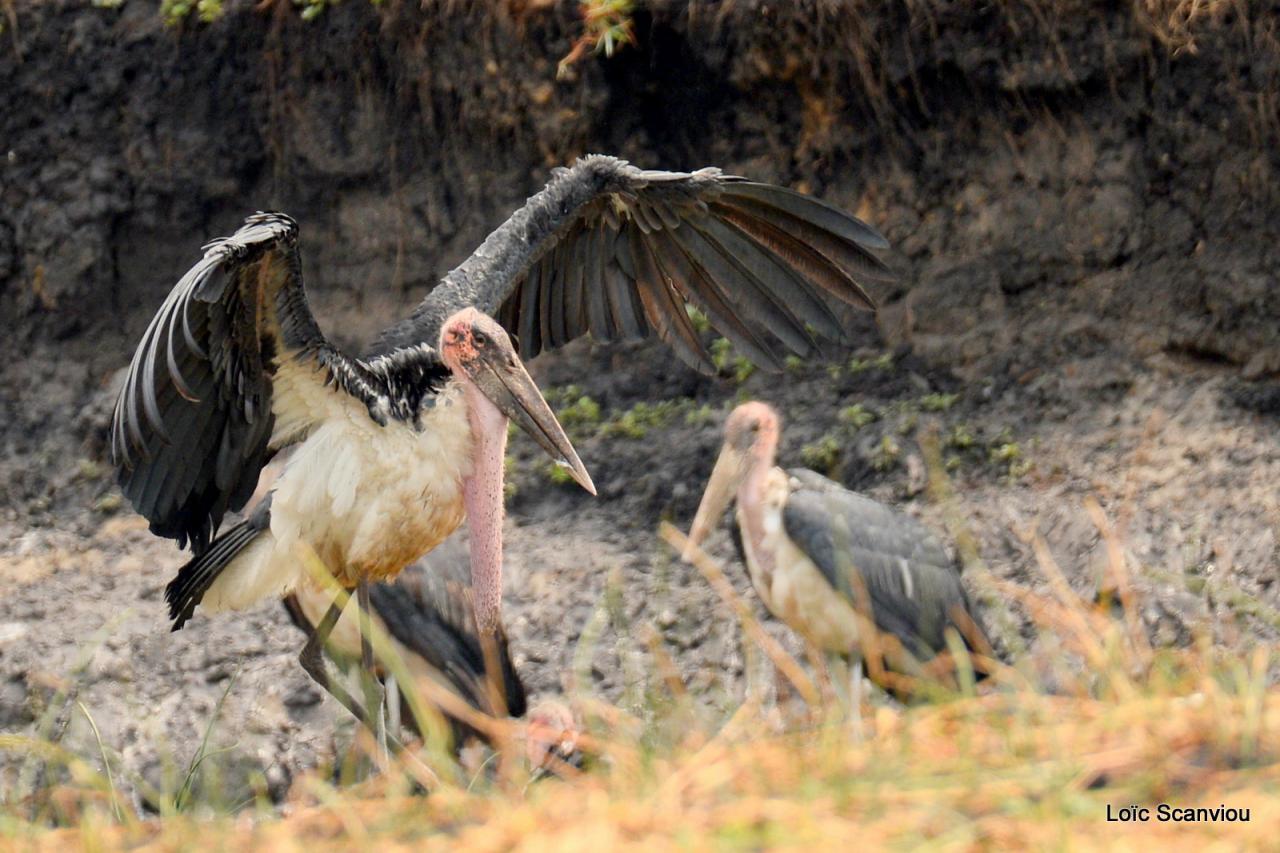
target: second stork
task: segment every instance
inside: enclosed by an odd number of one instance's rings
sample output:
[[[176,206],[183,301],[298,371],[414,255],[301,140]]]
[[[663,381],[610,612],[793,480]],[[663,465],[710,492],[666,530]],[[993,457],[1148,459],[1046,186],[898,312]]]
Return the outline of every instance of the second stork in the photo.
[[[692,551],[711,531],[730,502],[736,498],[737,542],[754,588],[768,609],[836,662],[854,658],[857,682],[864,661],[872,678],[885,688],[905,684],[894,675],[940,675],[950,629],[968,649],[989,655],[990,645],[956,568],[935,536],[920,523],[809,470],[775,468],[781,421],[774,410],[762,402],[750,402],[737,407],[726,420],[724,444],[694,519],[686,551]]]

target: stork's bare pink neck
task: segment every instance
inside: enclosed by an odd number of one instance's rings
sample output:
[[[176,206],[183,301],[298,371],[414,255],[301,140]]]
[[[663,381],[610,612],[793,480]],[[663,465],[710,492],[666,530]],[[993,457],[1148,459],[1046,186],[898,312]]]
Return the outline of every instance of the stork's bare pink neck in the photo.
[[[747,457],[747,471],[739,487],[737,499],[743,515],[745,534],[751,539],[756,555],[762,555],[764,531],[763,520],[763,501],[768,472],[773,468],[776,454],[777,440],[776,430],[763,430],[752,446]]]
[[[483,632],[495,633],[501,624],[504,458],[507,439],[507,418],[464,374],[461,378],[473,443],[471,474],[463,482],[464,501],[470,532],[470,558],[474,605],[478,628]]]

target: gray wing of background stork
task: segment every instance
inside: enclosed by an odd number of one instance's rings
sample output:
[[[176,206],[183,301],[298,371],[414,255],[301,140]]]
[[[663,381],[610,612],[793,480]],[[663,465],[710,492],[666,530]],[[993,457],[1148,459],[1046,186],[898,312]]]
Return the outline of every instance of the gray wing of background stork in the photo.
[[[945,648],[946,627],[955,624],[966,643],[982,630],[954,564],[934,534],[922,524],[871,499],[845,489],[809,470],[788,471],[795,485],[783,513],[785,532],[810,558],[834,589],[856,604],[855,572],[866,588],[873,619],[880,630],[896,635],[919,660],[926,660]],[[967,614],[974,627],[956,622],[957,613]]]
[[[714,370],[685,308],[696,305],[737,349],[761,367],[778,369],[786,351],[808,357],[821,339],[844,342],[847,336],[837,314],[842,303],[866,309],[875,307],[861,283],[893,279],[891,273],[871,251],[889,245],[872,227],[845,212],[791,190],[724,175],[714,167],[686,173],[641,170],[615,158],[593,155],[555,172],[552,179],[425,299],[412,318],[387,330],[376,350],[387,350],[435,339],[445,318],[470,305],[494,316],[519,339],[521,355],[527,359],[588,333],[599,341],[632,340],[655,334],[674,348],[683,360],[706,373]]]
[[[307,303],[302,283],[295,222],[283,214],[256,214],[232,236],[206,244],[204,257],[175,285],[146,330],[134,356],[112,418],[112,450],[123,491],[138,512],[150,520],[152,531],[203,553],[226,512],[242,507],[256,486],[261,468],[271,456],[273,365],[283,358],[314,357],[319,365],[345,363],[345,358],[325,342]]]
[[[457,691],[475,708],[493,714],[487,691],[485,657],[475,622],[470,590],[467,550],[455,535],[406,570],[392,583],[376,584],[370,590],[372,606],[393,638],[447,678]],[[501,682],[507,714],[521,717],[526,711],[526,694],[509,654],[507,636],[500,626],[494,649],[501,672]]]

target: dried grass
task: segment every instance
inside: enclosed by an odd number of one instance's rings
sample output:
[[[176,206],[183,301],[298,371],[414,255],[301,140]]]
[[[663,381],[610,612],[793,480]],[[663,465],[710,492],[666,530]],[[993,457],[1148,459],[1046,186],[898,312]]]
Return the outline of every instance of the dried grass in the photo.
[[[1231,11],[1240,14],[1247,20],[1249,16],[1248,4],[1243,0],[1133,0],[1133,9],[1135,17],[1142,27],[1175,55],[1183,53],[1195,54],[1198,50],[1197,37],[1206,28],[1220,24],[1224,16]]]
[[[206,821],[179,814],[148,820],[119,815],[113,784],[95,774],[87,760],[40,740],[5,737],[0,749],[22,751],[70,769],[51,787],[39,823],[26,822],[21,803],[0,812],[0,837],[34,849],[184,849],[197,846],[329,849],[357,846],[531,850],[829,845],[855,838],[869,846],[929,844],[944,847],[1112,845],[1125,836],[1187,849],[1211,842],[1236,846],[1269,844],[1280,816],[1280,691],[1270,686],[1271,652],[1259,646],[1245,660],[1228,656],[1203,639],[1190,649],[1152,649],[1135,621],[1074,596],[1045,548],[1035,548],[1049,593],[1041,596],[1009,583],[995,584],[1001,595],[1025,608],[1054,652],[998,667],[981,693],[939,689],[931,702],[904,708],[881,704],[865,709],[856,736],[848,723],[821,710],[800,664],[765,639],[713,566],[699,566],[727,602],[723,618],[737,618],[783,674],[814,702],[772,733],[759,697],[751,696],[729,717],[701,724],[684,712],[686,691],[658,638],[639,630],[654,653],[653,682],[670,702],[654,702],[638,717],[597,699],[583,702],[590,726],[582,745],[594,757],[585,771],[534,785],[516,762],[503,762],[492,779],[463,778],[435,752],[421,754],[435,771],[432,780],[406,766],[343,790],[310,775],[297,781],[283,815],[265,805]],[[1180,808],[1220,806],[1250,810],[1250,823],[1108,823],[1107,808],[1163,802]],[[1124,546],[1096,503],[1086,507],[1108,543],[1109,583],[1125,612],[1141,607]],[[490,721],[491,731],[518,740],[517,726]],[[432,788],[427,797],[410,795],[409,776]]]

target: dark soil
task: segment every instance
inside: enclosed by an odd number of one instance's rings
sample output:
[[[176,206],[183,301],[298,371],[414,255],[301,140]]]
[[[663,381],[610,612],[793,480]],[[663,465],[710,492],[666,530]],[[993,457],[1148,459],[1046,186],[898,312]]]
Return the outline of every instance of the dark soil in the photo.
[[[506,611],[519,666],[534,692],[564,689],[578,642],[597,611],[606,622],[582,687],[625,702],[645,672],[643,627],[656,625],[691,686],[714,709],[740,698],[743,663],[737,628],[696,572],[674,560],[653,532],[660,517],[686,527],[715,454],[723,412],[740,396],[767,398],[785,412],[784,463],[808,463],[944,528],[944,508],[926,498],[919,437],[937,430],[964,520],[995,576],[1033,587],[1041,582],[1029,540],[1037,530],[1078,592],[1092,597],[1107,560],[1082,501],[1098,499],[1139,572],[1144,621],[1157,643],[1187,643],[1196,629],[1238,649],[1276,639],[1280,552],[1280,246],[1276,239],[1280,158],[1278,3],[1242,3],[1184,29],[1134,11],[1177,3],[850,3],[856,14],[774,3],[644,3],[635,18],[638,46],[580,62],[563,81],[554,72],[579,31],[575,3],[505,3],[479,13],[449,3],[345,2],[306,24],[286,4],[231,3],[218,23],[165,28],[152,2],[131,0],[112,10],[73,0],[14,3],[0,45],[0,541],[0,728],[23,728],[81,654],[92,654],[79,697],[126,766],[159,782],[167,759],[185,765],[233,671],[222,729],[237,779],[259,770],[277,796],[296,772],[333,754],[335,714],[293,662],[300,639],[276,604],[167,632],[159,590],[183,557],[119,505],[103,444],[115,379],[156,307],[207,238],[228,232],[253,209],[283,209],[301,221],[308,290],[325,331],[355,349],[404,312],[558,165],[594,150],[669,169],[707,165],[801,188],[865,216],[891,238],[900,284],[882,291],[878,318],[856,317],[864,347],[777,377],[700,378],[656,345],[611,349],[580,342],[532,365],[544,388],[572,385],[601,404],[606,425],[640,404],[667,401],[670,411],[633,438],[589,422],[570,428],[601,493],[598,500],[549,480],[532,445],[518,440],[508,531]],[[83,755],[98,755],[88,726],[77,716],[65,736]],[[601,595],[613,575],[624,605],[609,612]],[[875,418],[856,428],[840,412],[857,403]]]

